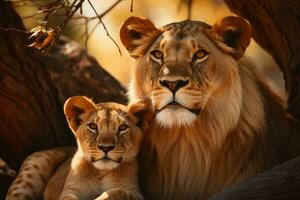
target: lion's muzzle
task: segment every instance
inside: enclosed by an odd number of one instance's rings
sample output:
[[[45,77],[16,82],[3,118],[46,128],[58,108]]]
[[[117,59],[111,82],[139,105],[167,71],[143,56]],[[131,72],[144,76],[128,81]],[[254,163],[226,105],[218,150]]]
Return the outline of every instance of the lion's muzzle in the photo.
[[[189,79],[184,80],[182,79],[172,80],[164,79],[159,81],[160,85],[166,88],[172,92],[174,94],[175,94],[177,90],[187,85],[188,85],[189,81]]]

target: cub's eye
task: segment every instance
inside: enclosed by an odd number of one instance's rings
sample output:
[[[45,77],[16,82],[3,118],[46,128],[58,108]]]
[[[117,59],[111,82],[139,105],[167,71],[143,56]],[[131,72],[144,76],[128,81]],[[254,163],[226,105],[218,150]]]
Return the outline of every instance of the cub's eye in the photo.
[[[97,125],[94,123],[90,123],[87,125],[89,129],[93,132],[96,132],[97,130]]]
[[[151,57],[155,60],[162,60],[163,58],[163,52],[162,52],[158,50],[154,50],[152,51],[151,52]]]
[[[120,131],[118,132],[122,132],[128,129],[129,128],[128,125],[124,124],[123,124],[121,125],[120,125],[118,130]]]
[[[198,50],[195,54],[194,53],[193,60],[197,62],[202,62],[208,58],[208,52],[202,49]]]
[[[151,55],[158,59],[162,59],[163,57],[163,53],[161,51],[157,50],[153,50],[152,52],[151,50]]]

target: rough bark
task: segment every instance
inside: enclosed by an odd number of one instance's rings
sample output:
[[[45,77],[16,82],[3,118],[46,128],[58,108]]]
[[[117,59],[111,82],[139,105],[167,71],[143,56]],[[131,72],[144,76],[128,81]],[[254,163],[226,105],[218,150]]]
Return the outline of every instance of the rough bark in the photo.
[[[291,137],[285,142],[286,147],[290,147],[293,155],[299,152],[299,142],[300,96],[300,78],[299,74],[300,70],[300,8],[300,1],[292,0],[283,1],[277,0],[256,0],[252,1],[242,0],[224,0],[231,10],[235,13],[245,18],[251,23],[253,30],[253,37],[256,41],[259,44],[273,56],[284,75],[287,93],[288,93],[288,112],[292,114],[295,118],[290,118],[291,130],[286,130],[291,132]],[[300,155],[292,160],[265,172],[247,181],[244,181],[232,187],[227,189],[213,197],[209,200],[219,200],[234,199],[238,200],[247,199],[263,200],[274,199],[300,199]],[[287,148],[282,151],[287,151]]]
[[[25,35],[22,33],[10,31],[9,32],[1,31],[0,36],[0,109],[0,157],[4,159],[12,168],[17,169],[24,157],[33,151],[58,145],[69,144],[71,140],[68,134],[68,129],[64,121],[64,116],[60,108],[60,103],[56,96],[57,92],[54,87],[50,78],[43,68],[43,65],[38,58],[39,54],[25,47]],[[11,28],[24,29],[20,18],[11,7],[10,3],[0,0],[0,27]],[[9,178],[3,176],[1,179],[1,191],[5,191],[8,184]]]
[[[0,199],[4,199],[7,189],[8,188],[10,184],[13,180],[16,175],[16,172],[13,170],[0,158]]]
[[[26,34],[13,31],[0,31],[0,38],[0,111],[0,157],[4,159],[12,168],[17,169],[24,157],[33,151],[60,145],[71,144],[71,139],[64,117],[59,100],[57,96],[58,93],[43,64],[39,53],[26,47]],[[9,28],[14,28],[24,30],[22,22],[20,18],[8,2],[0,0],[0,27]]]
[[[252,179],[247,181],[244,181],[230,188],[226,189],[222,192],[209,199],[210,200],[255,200],[281,200],[300,199],[300,162],[300,157],[297,157],[264,173],[260,174]]]
[[[0,198],[1,200],[5,199],[6,194],[9,187],[11,183],[14,179],[13,177],[3,174],[0,173]]]
[[[87,54],[86,50],[79,45],[79,44],[64,37],[61,38],[44,59],[51,77],[59,91],[59,98],[62,103],[69,97],[75,95],[84,95],[90,97],[92,97],[95,102],[104,102],[113,101],[121,103],[126,103],[127,99],[125,95],[125,90],[120,83],[116,80],[106,71],[99,65],[95,58]]]
[[[25,40],[27,36],[23,33],[15,31],[6,31],[0,30],[0,111],[0,157],[7,162],[9,166],[16,170],[18,169],[22,160],[31,153],[38,150],[59,146],[74,145],[74,137],[70,132],[63,113],[63,103],[66,98],[73,95],[82,95],[93,96],[96,101],[108,101],[127,102],[124,93],[124,89],[119,83],[97,64],[97,62],[75,43],[70,42],[65,39],[60,41],[52,51],[47,56],[43,55],[39,52],[24,46],[29,43]],[[25,30],[20,18],[8,1],[0,0],[0,28],[10,28]],[[0,174],[0,199],[4,196],[8,186],[12,178]]]
[[[288,97],[288,111],[299,120],[300,118],[300,42],[300,1],[296,0],[288,0],[284,1],[278,0],[224,0],[230,9],[233,12],[247,19],[251,23],[253,30],[253,37],[257,43],[271,54],[277,63],[284,75]]]

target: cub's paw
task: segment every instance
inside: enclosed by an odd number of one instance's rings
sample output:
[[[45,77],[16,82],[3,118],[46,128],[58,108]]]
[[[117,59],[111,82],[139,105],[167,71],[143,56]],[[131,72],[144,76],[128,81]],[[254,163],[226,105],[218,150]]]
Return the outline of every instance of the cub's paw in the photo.
[[[109,195],[107,192],[103,192],[101,196],[100,196],[93,200],[110,200]]]
[[[114,189],[101,193],[103,194],[95,199],[96,200],[141,200],[142,198],[140,194],[134,194],[130,192],[126,191],[122,189]]]
[[[64,196],[59,199],[60,200],[79,200],[79,198],[74,195],[69,195],[71,194]]]
[[[77,198],[69,197],[65,197],[61,199],[59,200],[80,200]]]

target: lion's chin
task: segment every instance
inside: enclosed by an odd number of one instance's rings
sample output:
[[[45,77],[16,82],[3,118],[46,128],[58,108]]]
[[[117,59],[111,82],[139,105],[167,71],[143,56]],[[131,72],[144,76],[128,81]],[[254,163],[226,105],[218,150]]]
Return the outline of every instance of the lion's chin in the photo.
[[[197,116],[196,114],[187,109],[183,107],[178,106],[174,106],[170,105],[171,106],[166,106],[166,107],[158,112],[156,116],[156,120],[161,126],[169,128],[176,126],[188,126],[190,125],[196,120]]]
[[[109,170],[117,168],[119,165],[119,163],[109,159],[104,159],[106,160],[100,159],[102,160],[98,160],[94,162],[93,163],[94,167],[101,170]]]

